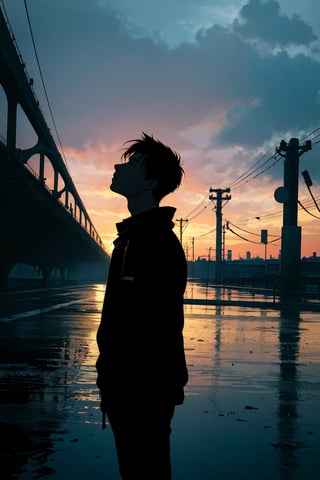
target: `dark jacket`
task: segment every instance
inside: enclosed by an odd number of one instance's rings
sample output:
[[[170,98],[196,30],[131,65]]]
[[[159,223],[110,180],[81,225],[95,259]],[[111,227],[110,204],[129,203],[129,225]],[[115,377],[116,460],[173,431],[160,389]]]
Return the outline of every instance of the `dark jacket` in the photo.
[[[100,353],[97,363],[97,382],[102,398],[102,410],[105,396],[119,397],[125,395],[143,396],[146,401],[161,397],[176,404],[182,403],[184,396],[183,388],[188,380],[183,341],[184,314],[183,309],[183,299],[187,278],[187,265],[183,249],[174,232],[172,218],[176,210],[171,207],[159,207],[131,217],[117,224],[118,236],[114,243],[100,325],[97,334],[97,341]]]

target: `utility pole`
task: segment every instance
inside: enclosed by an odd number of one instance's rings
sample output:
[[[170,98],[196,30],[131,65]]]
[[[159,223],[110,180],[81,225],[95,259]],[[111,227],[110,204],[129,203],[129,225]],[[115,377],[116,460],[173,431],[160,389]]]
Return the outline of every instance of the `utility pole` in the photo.
[[[222,200],[231,200],[231,195],[228,195],[230,188],[222,189],[216,189],[210,188],[209,191],[211,194],[212,192],[216,193],[216,196],[210,195],[209,198],[211,201],[216,200],[216,254],[215,277],[215,282],[220,285],[222,278],[222,233]],[[224,194],[228,194],[224,196]]]
[[[195,244],[194,239],[195,241],[194,237],[191,238],[192,242],[192,262],[194,262],[195,258],[194,260],[194,256],[195,250],[194,251]]]
[[[192,259],[190,271],[190,276],[193,277],[194,275],[195,263],[194,265],[195,257],[195,241],[194,237],[191,237],[192,245]]]
[[[186,224],[188,221],[188,219],[184,219],[180,218],[181,219],[176,219],[177,223],[178,221],[180,225],[179,227],[180,235],[179,239],[180,237],[180,242],[182,245],[182,239],[183,225],[184,221]]]
[[[281,238],[281,255],[280,268],[281,288],[283,293],[288,294],[293,294],[301,291],[301,227],[297,226],[298,210],[298,183],[299,157],[305,152],[311,149],[311,141],[306,141],[304,145],[299,145],[299,140],[296,138],[291,138],[289,142],[281,141],[277,153],[284,158],[284,183],[282,187],[277,188],[274,194],[276,201],[283,204],[283,222]]]
[[[223,225],[222,228],[222,259],[224,262],[225,258],[225,245],[226,225]]]

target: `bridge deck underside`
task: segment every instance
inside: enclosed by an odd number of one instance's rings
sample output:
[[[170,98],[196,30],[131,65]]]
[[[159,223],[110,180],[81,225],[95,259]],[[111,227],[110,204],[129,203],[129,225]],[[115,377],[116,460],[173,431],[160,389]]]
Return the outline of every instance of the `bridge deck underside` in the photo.
[[[60,268],[65,269],[72,268],[80,264],[94,264],[107,267],[109,258],[105,251],[100,247],[69,213],[64,206],[55,200],[50,192],[40,184],[39,180],[27,170],[24,166],[0,157],[0,216],[2,225],[0,239],[0,252],[1,258],[0,263],[14,265],[18,263],[25,263],[39,266],[44,269]]]

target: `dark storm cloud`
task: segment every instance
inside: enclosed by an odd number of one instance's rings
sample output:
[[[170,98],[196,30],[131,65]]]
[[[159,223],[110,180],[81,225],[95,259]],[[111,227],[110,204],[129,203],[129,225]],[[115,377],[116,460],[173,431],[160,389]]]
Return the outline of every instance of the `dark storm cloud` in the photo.
[[[290,42],[308,43],[314,39],[311,29],[297,17],[290,18],[280,15],[277,2],[250,2],[241,11],[241,23],[233,23],[233,29],[216,25],[208,29],[199,31],[193,43],[170,48],[163,43],[147,37],[137,37],[122,18],[101,2],[44,0],[40,3],[30,3],[29,9],[40,60],[50,98],[64,143],[81,149],[85,144],[99,141],[110,142],[146,128],[166,134],[171,138],[201,123],[203,119],[214,119],[222,115],[226,118],[226,123],[212,141],[217,146],[240,145],[251,148],[262,144],[279,132],[310,130],[319,123],[320,62],[304,55],[289,56],[285,50],[277,54],[262,55],[258,48],[244,38],[245,29],[239,36],[240,27],[259,27],[259,32],[266,32],[268,23],[272,42]],[[17,38],[27,65],[32,64],[32,45],[27,36],[26,22],[20,8],[19,15],[13,15],[13,27],[17,27]],[[41,86],[38,79],[34,84],[38,92]]]
[[[252,148],[263,143],[274,135],[289,131],[296,132],[303,129],[310,130],[319,120],[320,65],[318,61],[301,54],[294,56],[290,56],[284,51],[274,55],[261,55],[254,45],[249,44],[231,31],[220,27],[214,27],[198,35],[198,56],[194,61],[196,66],[195,71],[201,72],[208,82],[204,90],[207,96],[205,105],[213,111],[217,105],[225,104],[227,123],[218,136],[212,140],[226,146],[231,145],[240,145]]]
[[[290,18],[280,13],[280,3],[274,0],[264,2],[260,0],[250,0],[240,11],[240,18],[233,21],[233,28],[236,33],[240,33],[244,38],[261,39],[273,47],[277,46],[295,45],[308,45],[317,39],[310,26],[305,23],[299,16],[295,14]]]
[[[252,80],[252,95],[257,101],[251,105],[240,108],[237,104],[227,113],[227,126],[220,131],[219,140],[224,144],[238,144],[250,147],[261,144],[274,135],[290,131],[295,134],[301,130],[310,131],[319,121],[319,105],[320,67],[319,63],[302,55],[292,58],[283,52],[273,56],[260,59],[258,68]]]

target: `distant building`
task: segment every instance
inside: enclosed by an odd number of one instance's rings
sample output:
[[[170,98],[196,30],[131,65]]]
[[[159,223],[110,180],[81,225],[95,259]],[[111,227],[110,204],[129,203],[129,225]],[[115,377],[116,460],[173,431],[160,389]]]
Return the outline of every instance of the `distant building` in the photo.
[[[227,250],[227,257],[228,261],[223,262],[222,267],[223,278],[226,283],[230,282],[233,283],[247,278],[255,279],[255,281],[266,279],[271,281],[278,278],[280,274],[280,260],[273,258],[265,260],[259,257],[251,258],[250,252],[247,252],[246,259],[231,260],[231,250]],[[200,257],[194,262],[188,261],[189,276],[208,281],[214,281],[215,277],[215,273],[216,261]],[[320,288],[320,258],[314,252],[312,256],[301,259],[301,274],[303,278],[316,278]]]

